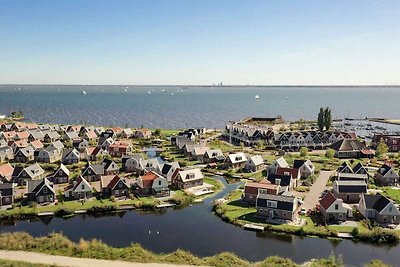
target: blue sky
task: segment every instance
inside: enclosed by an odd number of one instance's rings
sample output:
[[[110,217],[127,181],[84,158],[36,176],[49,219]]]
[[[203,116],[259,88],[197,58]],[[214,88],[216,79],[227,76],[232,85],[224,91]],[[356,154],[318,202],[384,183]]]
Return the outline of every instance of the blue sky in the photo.
[[[325,84],[400,84],[400,1],[367,0],[303,1],[277,0],[273,1],[231,0],[180,0],[139,1],[129,0],[25,0],[0,0],[0,83],[95,84],[209,84],[221,82],[225,84],[261,84],[268,85]]]

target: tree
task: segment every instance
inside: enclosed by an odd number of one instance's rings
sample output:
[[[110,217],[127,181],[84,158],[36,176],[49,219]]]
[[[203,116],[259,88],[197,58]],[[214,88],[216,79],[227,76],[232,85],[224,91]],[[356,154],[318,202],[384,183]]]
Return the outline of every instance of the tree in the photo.
[[[300,157],[301,157],[305,158],[308,154],[308,149],[305,147],[301,147],[300,150]]]
[[[240,142],[240,146],[243,151],[245,145],[244,144],[243,142]]]
[[[334,157],[335,151],[332,149],[330,148],[326,150],[325,155],[328,159],[332,159]]]
[[[380,158],[381,157],[385,155],[388,151],[388,147],[386,143],[385,143],[383,139],[381,139],[376,149],[376,156]]]
[[[161,134],[161,129],[159,128],[157,128],[154,133],[155,136],[160,136]]]
[[[328,108],[325,108],[324,113],[324,122],[325,130],[327,131],[331,128],[332,122],[331,112],[330,108],[326,107]]]
[[[317,124],[320,131],[323,131],[324,129],[324,110],[321,106],[319,113],[318,112],[318,117]]]
[[[263,140],[258,140],[256,143],[256,147],[261,150],[264,148],[264,144]]]

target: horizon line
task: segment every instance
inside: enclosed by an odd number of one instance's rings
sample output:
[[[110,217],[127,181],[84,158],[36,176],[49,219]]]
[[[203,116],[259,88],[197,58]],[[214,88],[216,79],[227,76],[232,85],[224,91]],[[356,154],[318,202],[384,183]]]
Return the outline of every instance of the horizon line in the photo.
[[[154,86],[170,86],[170,87],[174,86],[195,87],[400,87],[400,84],[356,84],[358,85],[351,84],[335,85],[329,84],[331,85],[323,84],[302,84],[292,85],[278,84],[274,85],[252,84],[228,84],[224,85],[212,84],[130,84],[126,83],[116,84],[85,84],[73,83],[69,84],[57,83],[51,84],[53,83],[0,83],[0,86],[12,86],[17,85],[28,86],[32,86],[32,85],[36,86],[40,85],[45,86],[133,86],[137,87]]]

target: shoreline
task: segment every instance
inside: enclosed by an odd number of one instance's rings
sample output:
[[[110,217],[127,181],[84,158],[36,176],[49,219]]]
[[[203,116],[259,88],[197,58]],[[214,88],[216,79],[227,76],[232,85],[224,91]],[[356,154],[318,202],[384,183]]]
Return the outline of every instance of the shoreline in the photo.
[[[251,262],[244,259],[232,253],[226,252],[222,252],[213,256],[205,257],[198,257],[189,252],[182,250],[178,250],[174,252],[165,254],[160,254],[149,251],[136,243],[129,246],[120,248],[109,246],[98,240],[86,240],[82,239],[77,243],[70,240],[61,234],[57,233],[53,233],[42,237],[35,237],[23,232],[17,232],[13,233],[4,233],[0,234],[0,259],[4,259],[3,254],[4,250],[11,251],[8,253],[40,253],[46,257],[57,257],[61,256],[72,257],[77,260],[91,259],[104,260],[108,260],[108,263],[116,263],[115,261],[121,260],[125,263],[130,263],[135,262],[139,264],[147,263],[164,263],[178,265],[215,266],[217,267],[238,266],[248,267],[253,266],[282,266],[295,267],[306,266],[310,267],[327,266],[343,266],[343,261],[340,256],[337,257],[332,254],[327,258],[311,259],[302,263],[296,263],[289,259],[277,256],[270,256],[261,261]],[[370,266],[386,266],[383,262],[375,260],[375,264],[380,264]],[[24,262],[29,262],[27,257],[22,257]]]

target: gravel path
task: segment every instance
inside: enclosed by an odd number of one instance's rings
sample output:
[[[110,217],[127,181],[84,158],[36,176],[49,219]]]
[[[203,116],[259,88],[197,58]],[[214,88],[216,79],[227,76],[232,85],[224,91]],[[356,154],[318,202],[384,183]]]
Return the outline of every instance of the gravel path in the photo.
[[[322,192],[327,188],[326,186],[330,176],[335,172],[333,171],[321,171],[320,174],[312,186],[309,192],[306,194],[303,205],[302,207],[306,209],[306,211],[315,207],[319,200],[319,198]]]
[[[83,258],[78,258],[62,256],[58,256],[39,253],[32,252],[18,251],[12,251],[0,250],[0,259],[14,261],[27,262],[31,263],[51,265],[55,266],[74,267],[94,267],[92,266],[101,267],[166,267],[177,266],[172,264],[148,263],[133,263],[121,261],[117,261],[103,260]],[[177,265],[184,267],[188,267],[191,265]]]

